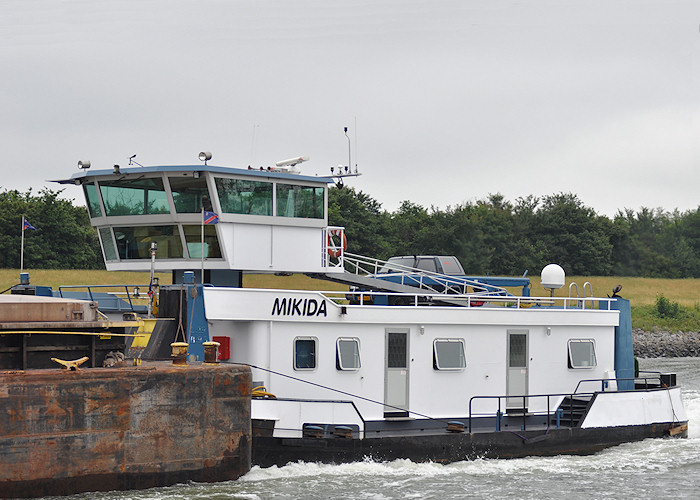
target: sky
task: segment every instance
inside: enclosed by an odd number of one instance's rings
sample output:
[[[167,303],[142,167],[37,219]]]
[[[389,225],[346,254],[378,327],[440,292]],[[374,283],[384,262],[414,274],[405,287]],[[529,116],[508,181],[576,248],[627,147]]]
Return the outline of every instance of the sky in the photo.
[[[303,175],[327,175],[330,167],[348,163],[348,148],[361,176],[345,182],[379,201],[384,209],[394,212],[404,200],[439,209],[480,200],[498,192],[513,203],[518,197],[573,193],[601,215],[613,216],[618,210],[648,208],[695,210],[700,206],[700,1],[671,0],[371,0],[217,0],[0,0],[0,143],[3,162],[0,189],[65,189],[63,196],[84,205],[80,188],[49,183],[76,173],[78,160],[90,160],[94,169],[127,166],[131,155],[142,165],[197,164],[199,151],[212,151],[211,165],[240,167],[273,165],[276,161],[307,154],[311,160],[301,165]]]

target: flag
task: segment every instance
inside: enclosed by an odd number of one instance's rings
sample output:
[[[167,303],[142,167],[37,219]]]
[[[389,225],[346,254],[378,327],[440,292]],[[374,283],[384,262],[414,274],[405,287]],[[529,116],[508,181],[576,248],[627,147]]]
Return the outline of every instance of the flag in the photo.
[[[23,230],[29,229],[37,231],[36,230],[36,228],[34,227],[25,219],[23,225]]]
[[[203,214],[203,224],[207,225],[212,224],[217,224],[219,221],[218,214],[208,211],[204,211]]]

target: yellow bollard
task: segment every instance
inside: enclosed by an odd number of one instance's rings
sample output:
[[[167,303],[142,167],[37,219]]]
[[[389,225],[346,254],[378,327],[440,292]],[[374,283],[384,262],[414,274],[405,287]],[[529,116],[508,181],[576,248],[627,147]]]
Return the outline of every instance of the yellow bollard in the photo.
[[[203,343],[205,353],[204,358],[205,356],[204,362],[210,364],[218,364],[218,349],[221,343],[212,341],[208,341]]]
[[[171,356],[173,360],[173,365],[187,365],[188,348],[189,344],[185,342],[175,342],[171,344],[172,352]]]

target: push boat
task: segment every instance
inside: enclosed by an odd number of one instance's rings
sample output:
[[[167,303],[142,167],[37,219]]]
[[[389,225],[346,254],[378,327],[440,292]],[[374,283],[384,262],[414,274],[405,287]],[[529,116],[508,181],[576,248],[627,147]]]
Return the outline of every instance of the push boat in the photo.
[[[457,277],[399,265],[349,253],[344,228],[328,226],[328,189],[335,177],[301,175],[292,169],[250,169],[205,165],[139,167],[81,171],[60,182],[82,185],[92,225],[97,229],[107,269],[172,273],[172,284],[162,285],[151,279],[148,308],[139,309],[123,297],[116,306],[97,289],[61,290],[59,295],[97,300],[106,315],[138,314],[153,320],[155,326],[147,347],[125,346],[127,356],[161,356],[179,336],[188,344],[190,361],[204,360],[204,342],[218,342],[218,362],[248,365],[252,371],[252,464],[264,467],[298,461],[337,463],[366,459],[450,462],[481,457],[506,458],[534,455],[587,454],[621,443],[664,436],[687,437],[688,421],[675,375],[635,370],[629,302],[621,297],[595,297],[589,284],[569,284],[569,296],[554,297],[554,290],[567,285],[563,268],[552,264],[541,271],[542,286],[552,292],[543,298],[530,296],[530,278]],[[246,273],[300,273],[346,286],[341,290],[244,289]],[[204,211],[218,216],[217,224],[204,224]]]

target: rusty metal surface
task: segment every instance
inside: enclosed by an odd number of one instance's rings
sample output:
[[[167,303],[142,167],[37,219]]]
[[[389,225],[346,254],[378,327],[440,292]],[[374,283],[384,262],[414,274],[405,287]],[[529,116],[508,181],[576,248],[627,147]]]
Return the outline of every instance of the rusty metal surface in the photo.
[[[144,363],[141,367],[89,369],[74,372],[63,370],[0,371],[0,498],[64,495],[85,491],[146,488],[191,480],[208,482],[235,479],[250,470],[251,437],[250,414],[251,375],[249,368],[228,364],[175,367],[167,363]]]
[[[98,321],[97,306],[96,302],[51,297],[20,295],[0,295],[0,323],[41,322],[61,322]]]

